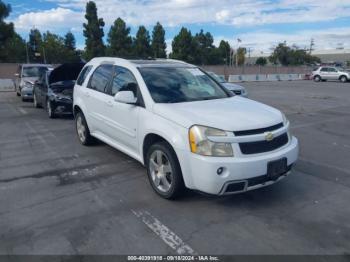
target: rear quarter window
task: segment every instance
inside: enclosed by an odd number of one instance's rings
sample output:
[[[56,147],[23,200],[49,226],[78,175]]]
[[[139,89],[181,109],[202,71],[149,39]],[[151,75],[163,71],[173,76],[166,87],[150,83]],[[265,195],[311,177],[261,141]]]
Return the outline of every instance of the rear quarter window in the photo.
[[[92,66],[85,66],[80,73],[76,82],[76,84],[81,86],[84,82],[87,76],[91,70],[92,68]]]

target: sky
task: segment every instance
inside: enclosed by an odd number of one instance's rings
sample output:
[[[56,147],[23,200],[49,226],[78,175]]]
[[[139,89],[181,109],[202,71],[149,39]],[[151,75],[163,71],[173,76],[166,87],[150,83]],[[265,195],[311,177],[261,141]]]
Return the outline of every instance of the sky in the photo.
[[[214,37],[214,44],[218,45],[221,40],[229,41],[233,48],[243,46],[251,49],[251,55],[267,55],[280,42],[286,41],[289,45],[296,45],[301,48],[309,47],[311,38],[315,41],[315,52],[322,50],[333,50],[341,48],[350,49],[350,0],[212,0],[96,0],[99,17],[103,18],[106,24],[104,30],[106,35],[114,21],[120,16],[131,29],[131,34],[136,35],[138,26],[145,25],[150,32],[157,20],[163,25],[166,31],[167,52],[171,52],[171,42],[173,38],[180,30],[182,26],[187,27],[194,34],[202,29],[211,33]],[[82,25],[85,21],[84,17],[86,0],[2,0],[12,6],[12,12],[7,21],[13,22],[18,33],[28,40],[29,30],[35,27],[42,32],[49,31],[62,35],[70,31],[75,35],[78,48],[83,49],[85,44]]]

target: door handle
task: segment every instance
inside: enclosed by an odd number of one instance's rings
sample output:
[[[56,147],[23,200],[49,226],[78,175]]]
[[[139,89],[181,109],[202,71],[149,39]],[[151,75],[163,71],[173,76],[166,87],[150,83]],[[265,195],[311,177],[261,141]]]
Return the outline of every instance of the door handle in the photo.
[[[113,105],[112,101],[108,101],[106,102],[107,106],[112,107],[113,107]]]

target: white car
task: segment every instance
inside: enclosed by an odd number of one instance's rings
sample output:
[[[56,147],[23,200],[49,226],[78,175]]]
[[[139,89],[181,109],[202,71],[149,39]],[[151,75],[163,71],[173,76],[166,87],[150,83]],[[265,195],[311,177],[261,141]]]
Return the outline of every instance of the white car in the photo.
[[[227,89],[232,92],[236,95],[239,95],[244,97],[248,97],[248,95],[247,91],[244,87],[237,84],[231,83],[226,81],[224,77],[218,75],[213,72],[207,72],[208,74],[214,78],[217,82],[221,84]]]
[[[88,145],[96,138],[129,155],[146,166],[150,182],[154,190],[161,196],[168,199],[177,197],[186,188],[217,195],[224,195],[242,192],[273,184],[287,176],[298,157],[298,140],[290,134],[288,121],[281,111],[268,106],[233,94],[219,85],[197,67],[180,61],[170,60],[127,60],[107,57],[92,59],[82,70],[74,88],[74,113],[78,138],[83,145]]]

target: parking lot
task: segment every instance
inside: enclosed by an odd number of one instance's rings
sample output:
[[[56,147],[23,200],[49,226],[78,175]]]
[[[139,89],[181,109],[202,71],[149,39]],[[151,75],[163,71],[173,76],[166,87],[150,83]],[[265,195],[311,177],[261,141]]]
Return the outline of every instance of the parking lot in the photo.
[[[156,195],[149,184],[144,167],[124,154],[102,143],[89,147],[82,146],[77,139],[72,117],[49,119],[44,110],[34,108],[31,102],[24,103],[12,92],[0,92],[0,254],[222,254],[350,254],[350,83],[299,81],[287,82],[263,82],[243,83],[251,98],[273,106],[285,112],[292,124],[292,132],[299,140],[301,149],[299,160],[290,176],[281,182],[266,188],[242,194],[223,197],[216,197],[190,192],[178,201],[167,201]]]

